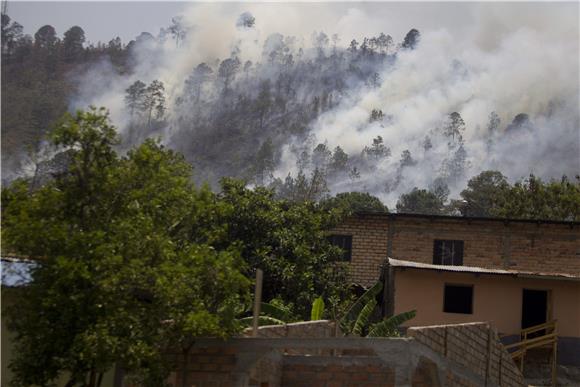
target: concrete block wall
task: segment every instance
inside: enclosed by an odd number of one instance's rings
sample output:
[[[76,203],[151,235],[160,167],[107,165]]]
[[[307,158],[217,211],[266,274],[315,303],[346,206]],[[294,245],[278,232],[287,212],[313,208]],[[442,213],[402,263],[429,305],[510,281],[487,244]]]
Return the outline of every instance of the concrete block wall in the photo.
[[[470,370],[488,382],[504,386],[524,386],[523,377],[509,354],[503,347],[497,335],[487,323],[469,323],[463,324],[409,328],[406,334],[434,351],[439,353],[449,360]],[[448,375],[448,380],[456,378],[456,375]]]
[[[221,347],[197,348],[192,348],[187,355],[187,362],[182,354],[176,353],[172,355],[178,371],[171,373],[169,383],[173,386],[180,386],[184,385],[184,378],[187,385],[223,387],[235,385],[234,371],[237,360],[238,350],[234,347],[225,346]]]
[[[258,337],[269,338],[285,338],[334,337],[335,336],[335,323],[328,320],[319,320],[317,321],[311,321],[291,323],[280,325],[271,325],[258,327]],[[252,328],[248,328],[244,330],[243,336],[252,337]]]
[[[356,387],[395,386],[395,369],[383,363],[378,357],[371,357],[363,359],[349,356],[345,357],[304,357],[290,356],[284,358],[284,363],[281,381],[281,386],[304,387],[345,387],[349,386]]]
[[[382,215],[371,214],[352,216],[330,232],[334,234],[353,235],[351,269],[353,280],[366,286],[373,284],[380,277],[380,268],[387,256],[397,259],[428,263],[433,262],[433,245],[435,239],[464,241],[464,265],[491,268],[554,273],[559,272],[580,275],[580,224],[574,223],[551,224],[539,222],[535,223],[497,220],[473,220],[456,217],[443,218],[411,217],[400,214]]]
[[[334,338],[330,337],[284,338],[240,338],[223,341],[215,339],[198,339],[184,362],[176,353],[177,371],[172,374],[169,383],[174,386],[193,385],[198,387],[245,386],[286,386],[291,387],[310,386],[333,387],[362,386],[417,386],[432,387],[446,385],[471,387],[484,385],[523,386],[522,376],[504,348],[498,341],[497,335],[484,323],[443,326],[408,328],[409,338]],[[318,355],[306,355],[299,352],[304,351],[318,351]]]

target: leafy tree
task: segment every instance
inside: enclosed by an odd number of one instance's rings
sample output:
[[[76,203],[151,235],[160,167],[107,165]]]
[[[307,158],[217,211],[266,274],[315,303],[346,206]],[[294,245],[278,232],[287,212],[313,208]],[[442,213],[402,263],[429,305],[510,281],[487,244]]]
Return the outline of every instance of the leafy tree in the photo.
[[[450,137],[453,140],[457,139],[460,143],[462,141],[462,137],[466,127],[464,121],[461,116],[458,112],[454,112],[449,114],[448,118],[443,128],[443,133],[446,137]]]
[[[58,40],[55,29],[50,25],[43,26],[35,33],[34,37],[35,45],[38,47],[48,49],[54,47]]]
[[[270,109],[272,104],[271,87],[269,80],[264,80],[260,85],[260,90],[257,98],[255,104],[255,108],[258,115],[259,121],[259,127],[261,131],[263,129],[264,119],[266,115]]]
[[[245,12],[241,14],[240,15],[236,23],[237,27],[250,28],[254,27],[255,23],[255,17],[249,12]]]
[[[370,123],[377,121],[382,121],[384,117],[384,113],[379,109],[372,109],[371,114],[369,120]]]
[[[331,165],[331,169],[335,172],[341,171],[345,171],[347,167],[349,158],[347,153],[339,146],[337,146],[332,154]]]
[[[13,53],[17,43],[22,37],[23,33],[23,26],[15,21],[11,21],[10,17],[2,12],[1,17],[1,34],[2,54],[10,56]]]
[[[256,155],[255,167],[256,171],[256,179],[258,184],[262,185],[264,182],[267,176],[269,176],[273,173],[275,168],[274,151],[274,147],[271,139],[267,139],[260,147]]]
[[[377,212],[381,213],[388,212],[388,208],[376,197],[365,192],[343,192],[345,193],[340,193],[333,197],[321,201],[321,205],[323,208],[336,209],[347,215],[358,212]]]
[[[325,169],[330,162],[332,155],[332,151],[328,149],[327,144],[319,143],[314,149],[312,153],[312,164],[316,167],[320,169]]]
[[[373,139],[373,143],[370,147],[366,146],[363,151],[363,154],[370,158],[370,159],[379,160],[390,156],[391,153],[390,148],[384,145],[382,136],[378,136]]]
[[[576,176],[575,181],[570,181],[565,175],[560,181],[552,180],[544,183],[540,178],[531,175],[527,179],[517,182],[513,186],[499,191],[497,205],[490,209],[491,215],[499,217],[533,219],[560,220],[580,221],[580,178]]]
[[[530,120],[529,115],[524,113],[518,113],[514,118],[510,124],[506,127],[506,132],[512,132],[516,130],[523,129],[530,129],[532,128],[532,124]]]
[[[494,111],[492,111],[489,116],[489,120],[488,122],[487,129],[489,134],[493,134],[497,132],[500,126],[501,122],[501,120],[498,114]]]
[[[225,95],[229,90],[230,86],[236,75],[239,70],[241,64],[239,59],[237,58],[228,58],[221,62],[218,71],[218,76],[222,79],[224,87],[223,91]]]
[[[147,115],[147,124],[150,128],[152,116],[153,118],[153,113],[155,113],[155,118],[159,120],[163,118],[166,109],[165,106],[165,91],[164,86],[162,81],[154,80],[145,90],[142,103],[143,109]]]
[[[419,31],[415,29],[411,29],[406,35],[401,46],[404,49],[414,49],[419,42],[420,40],[420,33]]]
[[[444,202],[437,195],[430,191],[423,189],[414,188],[411,192],[401,195],[396,205],[397,212],[402,213],[431,214],[433,215],[444,214]]]
[[[187,35],[188,29],[184,24],[183,16],[180,16],[172,18],[172,24],[169,26],[168,31],[172,36],[176,43],[176,47],[179,47],[180,42],[184,41]]]
[[[401,158],[399,163],[401,168],[409,166],[412,166],[416,164],[416,161],[413,159],[409,150],[404,150],[401,154]]]
[[[213,71],[206,63],[201,63],[197,66],[196,66],[192,73],[185,82],[186,88],[193,97],[195,103],[199,102],[202,92],[204,86],[211,78]]]
[[[141,111],[144,106],[144,99],[146,92],[146,84],[139,80],[137,80],[128,88],[126,90],[125,103],[126,105],[132,118],[135,114],[135,113]]]
[[[498,209],[499,204],[509,187],[506,177],[498,171],[484,171],[469,180],[467,187],[460,193],[463,203],[455,202],[455,206],[459,205],[458,210],[465,216],[474,216],[485,217],[492,216]]]
[[[122,364],[136,383],[147,386],[162,386],[171,365],[165,355],[166,351],[181,348],[185,356],[196,336],[228,336],[241,328],[235,317],[240,306],[248,302],[249,281],[240,273],[244,265],[236,248],[217,249],[195,241],[186,228],[192,221],[184,221],[184,216],[195,219],[214,204],[207,192],[194,190],[190,182],[191,169],[181,156],[150,140],[120,159],[111,147],[117,143],[116,134],[103,111],[94,110],[66,116],[52,134],[52,142],[71,156],[67,171],[32,193],[24,180],[4,189],[2,227],[5,246],[20,254],[41,258],[31,272],[31,282],[21,289],[22,294],[17,304],[6,311],[9,325],[16,333],[16,357],[12,365],[16,385],[49,385],[66,372],[69,377],[68,387],[78,385],[93,387],[101,384],[103,374],[115,364]]]
[[[77,26],[73,26],[68,30],[64,34],[63,45],[64,55],[65,61],[70,63],[76,61],[80,59],[84,51],[83,45],[85,42],[85,35],[84,31],[81,27]]]
[[[305,319],[309,318],[312,302],[317,295],[327,299],[333,296],[343,298],[347,290],[346,267],[340,264],[341,252],[326,241],[326,230],[337,221],[336,214],[320,209],[312,202],[291,203],[283,200],[276,200],[272,190],[260,187],[253,190],[246,188],[242,182],[224,178],[219,198],[223,206],[219,223],[227,226],[222,238],[213,244],[217,248],[227,246],[237,241],[242,250],[242,256],[247,263],[249,269],[248,276],[253,276],[253,272],[257,267],[264,271],[263,297],[267,300],[278,298],[287,303],[292,303],[295,313]]]

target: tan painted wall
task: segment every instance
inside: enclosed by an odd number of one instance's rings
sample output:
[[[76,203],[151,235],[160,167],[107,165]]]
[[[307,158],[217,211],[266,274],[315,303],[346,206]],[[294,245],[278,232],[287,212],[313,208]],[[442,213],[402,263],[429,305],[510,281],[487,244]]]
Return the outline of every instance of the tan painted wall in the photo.
[[[561,336],[580,337],[580,282],[532,279],[524,279],[507,276],[476,275],[463,273],[452,273],[427,270],[404,269],[397,268],[395,272],[395,314],[414,309],[418,311],[416,317],[408,323],[408,326],[415,326],[486,321],[491,323],[502,334],[516,334],[521,328],[522,299],[523,289],[551,290],[551,296],[553,308],[552,317],[558,320],[558,331]],[[443,313],[444,283],[474,285],[473,314]]]
[[[364,285],[371,285],[379,278],[381,265],[388,255],[392,258],[432,264],[434,239],[464,240],[464,265],[471,266],[529,271],[560,272],[580,275],[580,226],[576,224],[555,224],[520,222],[505,222],[501,220],[473,220],[458,218],[405,217],[404,215],[393,215],[390,220],[388,215],[359,215],[349,218],[330,233],[353,235],[351,269],[355,281]]]

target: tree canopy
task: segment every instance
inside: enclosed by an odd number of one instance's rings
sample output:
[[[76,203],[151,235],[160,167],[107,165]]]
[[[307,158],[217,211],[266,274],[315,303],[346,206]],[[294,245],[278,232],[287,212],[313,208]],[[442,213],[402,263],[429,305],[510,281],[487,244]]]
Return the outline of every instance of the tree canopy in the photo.
[[[163,355],[169,349],[187,350],[196,336],[227,337],[242,328],[238,318],[249,306],[249,278],[258,267],[265,271],[264,300],[278,299],[290,306],[294,314],[307,318],[315,297],[340,297],[347,289],[346,268],[339,263],[341,251],[326,240],[324,231],[338,220],[337,213],[319,208],[314,202],[295,203],[274,199],[274,192],[265,188],[248,189],[242,181],[223,179],[221,193],[215,194],[206,187],[196,188],[191,181],[192,171],[181,155],[164,147],[154,140],[148,140],[121,157],[114,150],[118,137],[104,110],[94,110],[64,117],[51,135],[52,145],[68,162],[41,187],[32,187],[29,180],[22,179],[3,189],[2,222],[4,249],[37,258],[39,263],[31,272],[31,282],[22,288],[18,303],[6,311],[10,325],[17,335],[17,356],[12,365],[18,385],[45,385],[66,372],[70,377],[69,385],[97,386],[102,375],[116,363],[121,364],[133,378],[146,385],[160,386],[171,365]]]

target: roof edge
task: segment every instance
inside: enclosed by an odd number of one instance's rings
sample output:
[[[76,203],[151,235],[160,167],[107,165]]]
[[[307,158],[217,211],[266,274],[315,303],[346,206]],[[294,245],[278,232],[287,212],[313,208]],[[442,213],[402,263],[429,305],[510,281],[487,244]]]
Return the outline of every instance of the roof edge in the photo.
[[[352,213],[355,216],[378,216],[392,218],[410,218],[429,219],[452,220],[462,220],[481,221],[511,223],[549,224],[558,224],[572,226],[580,226],[580,221],[553,220],[543,219],[504,218],[492,217],[472,217],[468,216],[446,215],[425,214],[407,213],[393,213],[366,211],[360,211]]]

